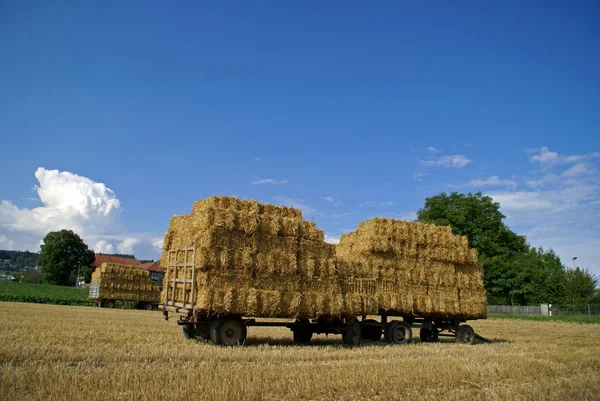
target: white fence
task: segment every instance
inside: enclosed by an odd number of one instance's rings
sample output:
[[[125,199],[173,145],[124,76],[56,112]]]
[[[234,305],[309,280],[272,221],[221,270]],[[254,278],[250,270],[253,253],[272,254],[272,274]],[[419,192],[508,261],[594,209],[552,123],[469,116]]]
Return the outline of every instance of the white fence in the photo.
[[[538,306],[521,306],[499,305],[488,305],[488,315],[537,316],[575,315],[587,315],[591,317],[593,315],[600,315],[600,305],[596,304],[574,305],[542,304]]]
[[[498,305],[488,305],[488,314],[491,315],[538,315],[542,315],[542,306],[520,306]],[[547,317],[548,311],[547,306],[545,310]]]

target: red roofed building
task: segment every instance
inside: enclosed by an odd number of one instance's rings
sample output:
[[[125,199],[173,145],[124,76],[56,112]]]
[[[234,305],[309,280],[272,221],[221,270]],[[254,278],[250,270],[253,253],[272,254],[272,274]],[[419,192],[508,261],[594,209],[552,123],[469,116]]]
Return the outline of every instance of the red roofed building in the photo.
[[[149,262],[141,265],[142,267],[150,272],[151,279],[154,281],[162,282],[165,271],[165,269],[160,266],[159,262]]]
[[[137,259],[126,258],[107,255],[96,253],[94,262],[92,264],[92,269],[94,270],[98,267],[103,263],[111,263],[129,265],[142,265]]]

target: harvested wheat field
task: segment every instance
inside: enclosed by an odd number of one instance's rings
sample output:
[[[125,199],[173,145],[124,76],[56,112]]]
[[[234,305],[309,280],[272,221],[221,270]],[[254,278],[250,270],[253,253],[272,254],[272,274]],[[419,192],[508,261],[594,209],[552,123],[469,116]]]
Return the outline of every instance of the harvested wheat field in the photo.
[[[359,399],[382,400],[453,400],[476,399],[529,400],[600,399],[600,325],[510,320],[472,321],[475,331],[493,340],[493,344],[463,345],[452,342],[402,345],[371,344],[356,348],[343,348],[339,336],[317,336],[311,346],[293,346],[290,331],[280,328],[250,328],[247,346],[226,348],[192,340],[185,340],[173,321],[163,321],[159,312],[11,303],[0,303],[0,400],[135,400],[183,399],[198,400],[354,400]]]

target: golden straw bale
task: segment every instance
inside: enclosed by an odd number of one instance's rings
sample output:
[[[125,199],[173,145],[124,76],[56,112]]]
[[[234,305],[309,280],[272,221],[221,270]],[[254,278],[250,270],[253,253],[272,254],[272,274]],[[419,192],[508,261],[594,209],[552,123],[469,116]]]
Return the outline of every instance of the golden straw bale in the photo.
[[[303,221],[300,210],[228,197],[215,197],[195,202],[190,215],[173,217],[167,231],[161,263],[167,270],[167,277],[191,279],[192,269],[175,268],[172,263],[184,263],[184,252],[176,252],[176,261],[169,261],[169,251],[195,246],[196,251],[193,266],[196,281],[195,304],[199,310],[264,317],[352,316],[382,312],[393,314],[445,316],[478,316],[481,298],[485,299],[481,267],[476,264],[477,253],[469,248],[467,238],[454,236],[450,228],[390,219],[376,218],[361,223],[356,231],[343,235],[338,246],[324,243],[324,233],[312,222]],[[175,301],[190,301],[192,284],[176,284]],[[467,310],[466,299],[473,299],[476,303]],[[188,253],[187,263],[191,264],[192,253]],[[459,296],[464,289],[466,298]]]

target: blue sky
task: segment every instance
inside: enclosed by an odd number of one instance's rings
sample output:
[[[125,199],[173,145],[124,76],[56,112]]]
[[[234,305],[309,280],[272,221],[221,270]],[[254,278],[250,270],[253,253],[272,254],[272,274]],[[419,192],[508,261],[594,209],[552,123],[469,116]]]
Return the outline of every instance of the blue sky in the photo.
[[[595,1],[461,2],[377,2],[304,2],[292,5],[281,2],[180,2],[176,7],[163,2],[40,2],[5,1],[0,4],[0,133],[4,150],[0,159],[0,248],[36,249],[45,231],[64,227],[75,228],[95,250],[135,252],[139,258],[157,258],[160,241],[172,215],[190,212],[194,200],[214,195],[230,195],[301,207],[333,241],[368,217],[381,216],[412,219],[426,197],[445,191],[482,191],[498,200],[510,226],[535,245],[555,248],[566,265],[577,255],[579,264],[600,276],[600,145],[598,140],[600,129],[600,8]]]

